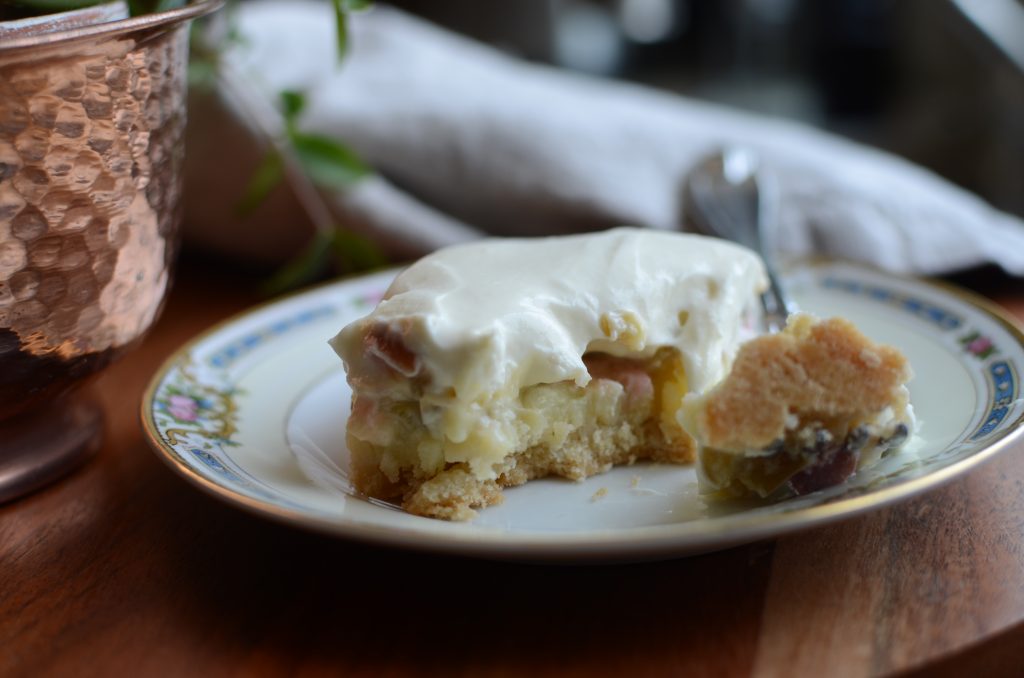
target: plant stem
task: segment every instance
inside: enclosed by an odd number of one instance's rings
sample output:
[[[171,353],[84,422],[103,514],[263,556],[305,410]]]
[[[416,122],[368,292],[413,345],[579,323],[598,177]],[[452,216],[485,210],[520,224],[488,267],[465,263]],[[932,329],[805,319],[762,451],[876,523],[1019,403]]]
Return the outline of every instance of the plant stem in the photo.
[[[237,110],[247,117],[252,126],[282,159],[284,178],[292,188],[297,198],[319,234],[329,236],[336,228],[332,213],[311,179],[304,171],[295,151],[273,121],[280,117],[278,112],[269,101],[257,95],[253,96],[251,90],[243,85],[239,86],[240,80],[238,75],[232,72],[229,65],[221,62],[220,67],[220,81],[222,92],[235,98],[239,103]]]

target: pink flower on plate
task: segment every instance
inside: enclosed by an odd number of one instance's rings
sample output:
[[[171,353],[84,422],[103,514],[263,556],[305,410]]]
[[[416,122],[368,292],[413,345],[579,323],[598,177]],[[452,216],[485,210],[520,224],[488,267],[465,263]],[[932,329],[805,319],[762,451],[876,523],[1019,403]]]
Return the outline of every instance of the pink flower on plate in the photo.
[[[167,410],[176,420],[193,422],[198,418],[198,403],[191,397],[180,395],[171,395],[168,399]]]
[[[991,340],[983,336],[974,340],[967,346],[967,350],[972,353],[978,355],[984,353],[993,347]]]

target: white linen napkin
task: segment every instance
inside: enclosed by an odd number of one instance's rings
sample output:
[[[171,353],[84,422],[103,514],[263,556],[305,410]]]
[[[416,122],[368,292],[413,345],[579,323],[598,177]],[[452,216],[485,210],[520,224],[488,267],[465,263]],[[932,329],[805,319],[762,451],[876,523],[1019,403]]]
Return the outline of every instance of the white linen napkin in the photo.
[[[378,171],[379,176],[327,197],[332,210],[350,226],[377,239],[392,251],[409,256],[488,233],[530,235],[597,229],[625,223],[664,229],[680,227],[682,180],[701,156],[728,143],[750,146],[776,176],[780,191],[780,248],[794,255],[819,253],[868,262],[894,271],[932,274],[993,262],[1015,275],[1024,275],[1024,224],[933,174],[899,158],[801,125],[744,113],[631,84],[601,80],[525,62],[381,5],[353,20],[350,54],[338,68],[330,5],[312,0],[263,0],[239,5],[236,26],[243,39],[225,50],[222,74],[227,111],[250,127],[254,109],[264,128],[282,124],[272,105],[281,90],[305,91],[309,104],[300,125],[306,130],[343,139]],[[208,197],[238,195],[246,173],[212,171],[207,167],[199,187],[189,187],[190,211],[186,222],[193,239],[223,246],[235,237]],[[217,156],[254,161],[254,136],[236,135],[234,150],[215,115],[193,116],[193,124],[216,128]],[[263,209],[260,229],[302,231],[291,204]],[[266,251],[252,256],[272,256],[282,250],[275,244]],[[244,237],[254,240],[250,223]]]

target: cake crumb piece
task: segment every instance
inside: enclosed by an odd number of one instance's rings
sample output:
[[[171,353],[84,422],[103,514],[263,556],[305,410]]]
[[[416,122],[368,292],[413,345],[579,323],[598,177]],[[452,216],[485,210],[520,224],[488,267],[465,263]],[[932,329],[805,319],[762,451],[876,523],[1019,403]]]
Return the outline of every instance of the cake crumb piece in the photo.
[[[593,494],[591,498],[591,502],[595,502],[607,495],[608,491],[607,487],[601,487]]]
[[[728,376],[707,392],[684,402],[683,424],[701,444],[698,463],[701,494],[714,498],[763,498],[805,494],[839,484],[905,443],[915,424],[906,384],[913,374],[905,356],[895,348],[875,343],[848,321],[840,318],[819,319],[803,314],[793,314],[782,332],[754,338],[741,346]]]

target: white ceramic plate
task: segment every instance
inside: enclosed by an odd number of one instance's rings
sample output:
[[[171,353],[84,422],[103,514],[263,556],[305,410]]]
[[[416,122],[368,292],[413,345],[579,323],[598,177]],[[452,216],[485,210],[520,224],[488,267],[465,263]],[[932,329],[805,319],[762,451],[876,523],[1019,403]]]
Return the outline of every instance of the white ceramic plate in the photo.
[[[347,481],[344,433],[350,394],[340,361],[325,342],[345,324],[371,311],[395,273],[391,271],[321,287],[242,314],[191,341],[157,372],[143,401],[143,425],[156,452],[184,477],[219,498],[277,520],[343,536],[399,546],[492,557],[553,561],[624,560],[687,555],[775,536],[868,511],[938,486],[1003,449],[1024,429],[1020,381],[1024,368],[1024,333],[985,302],[960,291],[891,276],[846,264],[832,263],[803,267],[787,277],[800,308],[823,316],[844,315],[871,337],[902,348],[916,370],[910,394],[921,424],[917,437],[900,453],[837,487],[768,506],[724,509],[706,505],[698,495],[693,467],[637,463],[579,483],[549,478],[506,490],[504,504],[483,510],[473,523],[451,523],[409,515],[392,505],[358,496]]]

